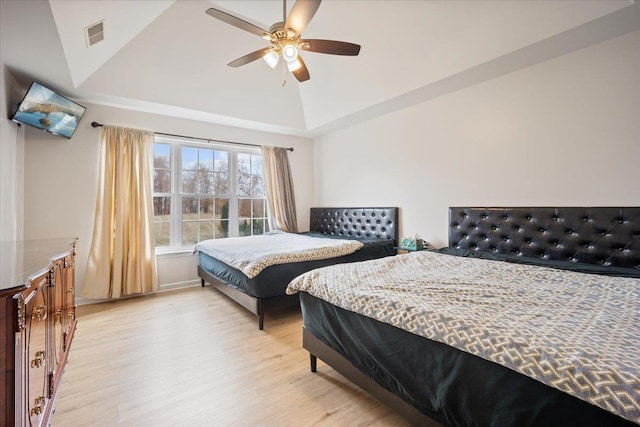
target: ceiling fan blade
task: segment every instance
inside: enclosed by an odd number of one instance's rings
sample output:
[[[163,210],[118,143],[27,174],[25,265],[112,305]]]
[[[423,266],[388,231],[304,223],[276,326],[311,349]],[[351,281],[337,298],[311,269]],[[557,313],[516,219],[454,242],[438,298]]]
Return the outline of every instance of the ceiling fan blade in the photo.
[[[288,28],[294,29],[300,35],[304,29],[311,20],[320,6],[321,0],[297,0],[293,6],[286,21],[285,29]]]
[[[327,54],[351,56],[358,56],[361,46],[353,43],[331,40],[309,39],[307,40],[300,40],[305,43],[308,43],[308,47],[303,48],[308,51]]]
[[[231,25],[262,37],[267,31],[253,24],[243,20],[226,12],[213,8],[209,8],[206,12],[207,14],[224,22]]]
[[[239,67],[247,64],[261,58],[267,54],[272,48],[268,47],[253,52],[243,56],[229,63],[228,66],[233,67]]]
[[[297,56],[299,57],[297,58],[301,65],[298,69],[292,72],[296,78],[299,82],[303,82],[308,80],[310,79],[310,75],[306,65],[303,60],[301,56]]]

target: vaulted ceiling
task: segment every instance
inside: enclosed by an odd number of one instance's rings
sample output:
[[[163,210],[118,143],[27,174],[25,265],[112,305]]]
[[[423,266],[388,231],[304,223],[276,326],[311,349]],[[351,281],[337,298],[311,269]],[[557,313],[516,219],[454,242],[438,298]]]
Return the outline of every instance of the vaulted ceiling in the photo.
[[[244,127],[312,137],[384,114],[545,60],[640,28],[640,6],[631,0],[555,1],[479,1],[325,0],[303,33],[304,38],[333,39],[361,44],[360,56],[348,57],[302,52],[312,78],[302,84],[280,67],[272,70],[262,59],[236,69],[226,66],[230,61],[268,45],[265,40],[204,14],[209,7],[218,7],[265,28],[282,19],[282,1],[216,1],[194,0],[158,1],[1,0],[1,61],[22,78],[34,79],[78,100]],[[103,19],[104,40],[88,48],[84,28]]]

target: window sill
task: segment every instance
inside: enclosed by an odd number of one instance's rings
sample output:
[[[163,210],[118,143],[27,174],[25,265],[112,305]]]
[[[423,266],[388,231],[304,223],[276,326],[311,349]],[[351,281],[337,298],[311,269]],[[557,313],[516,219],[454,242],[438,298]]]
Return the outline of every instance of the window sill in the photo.
[[[192,249],[161,249],[156,251],[156,259],[165,258],[191,257],[195,255]]]

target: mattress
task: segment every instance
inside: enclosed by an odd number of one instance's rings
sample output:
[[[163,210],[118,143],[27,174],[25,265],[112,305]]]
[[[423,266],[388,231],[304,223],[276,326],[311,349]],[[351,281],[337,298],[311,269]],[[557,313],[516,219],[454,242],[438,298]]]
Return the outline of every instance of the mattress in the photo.
[[[341,308],[303,292],[299,293],[305,328],[322,341],[346,358],[356,367],[383,387],[400,397],[423,413],[447,426],[467,426],[471,425],[496,426],[630,426],[634,424],[605,410],[497,364],[438,342],[430,340],[368,317]]]
[[[225,284],[253,296],[260,298],[266,298],[283,295],[289,282],[299,275],[316,268],[323,267],[335,264],[361,261],[395,255],[394,240],[386,239],[363,238],[358,240],[365,244],[362,248],[351,254],[336,258],[273,265],[265,268],[257,275],[250,279],[243,272],[199,251],[199,266]],[[302,233],[314,237],[333,238],[337,237],[316,233]]]
[[[637,355],[629,349],[639,347],[638,332],[639,317],[637,291],[640,283],[637,279],[612,277],[497,261],[465,258],[428,252],[417,253],[347,266],[342,265],[312,271],[300,276],[290,283],[288,293],[304,291],[344,309],[372,318],[492,362],[634,422],[640,420],[638,401],[640,370]]]

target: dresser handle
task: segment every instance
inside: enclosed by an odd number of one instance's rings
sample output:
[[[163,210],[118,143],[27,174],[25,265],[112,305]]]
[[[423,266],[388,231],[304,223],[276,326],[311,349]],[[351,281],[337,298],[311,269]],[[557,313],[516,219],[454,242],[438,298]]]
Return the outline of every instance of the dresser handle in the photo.
[[[75,293],[74,288],[72,287],[66,289],[67,293],[67,294],[72,295]]]
[[[44,362],[45,356],[45,352],[43,351],[39,351],[35,353],[35,357],[31,362],[31,367],[34,368],[38,368],[42,366]]]
[[[30,415],[32,416],[37,415],[41,415],[45,400],[44,396],[39,396],[34,399],[34,405],[35,405],[30,411]]]
[[[46,311],[47,309],[45,305],[39,305],[34,308],[32,315],[32,319],[34,319],[39,322],[39,321],[43,320],[46,316]]]
[[[74,320],[75,316],[76,315],[72,312],[69,312],[67,315],[69,320],[72,321]]]

